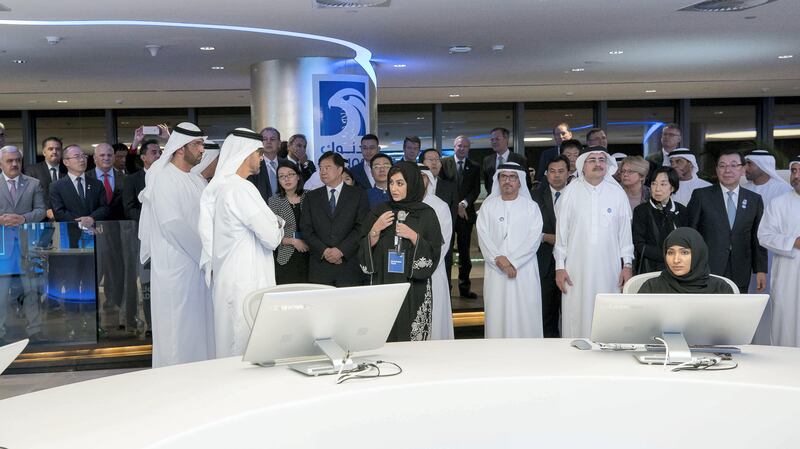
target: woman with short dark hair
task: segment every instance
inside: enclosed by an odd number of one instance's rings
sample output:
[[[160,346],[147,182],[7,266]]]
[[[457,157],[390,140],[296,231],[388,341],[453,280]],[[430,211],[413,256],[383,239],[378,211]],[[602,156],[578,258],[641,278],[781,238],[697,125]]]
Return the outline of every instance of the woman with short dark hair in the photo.
[[[302,175],[297,165],[288,161],[279,162],[277,171],[278,183],[278,193],[268,198],[268,205],[273,212],[285,221],[283,238],[279,247],[274,251],[276,284],[301,283],[308,282],[309,259],[308,246],[303,239],[299,229],[299,224],[306,192],[303,188],[303,182]]]
[[[672,200],[671,195],[679,189],[679,181],[676,171],[670,167],[660,167],[654,172],[650,188],[650,200],[639,205],[633,210],[632,233],[636,260],[634,264],[637,273],[659,271],[664,269],[664,261],[662,251],[662,246],[666,237],[677,228],[688,225],[688,215],[686,207]]]

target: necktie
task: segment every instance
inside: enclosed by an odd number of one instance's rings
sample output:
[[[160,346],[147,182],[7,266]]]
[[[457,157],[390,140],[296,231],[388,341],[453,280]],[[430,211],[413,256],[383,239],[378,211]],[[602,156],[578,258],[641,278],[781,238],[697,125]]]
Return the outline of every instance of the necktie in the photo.
[[[558,190],[556,193],[555,191],[554,202],[555,204],[559,198],[561,194],[560,190],[559,192]]]
[[[504,159],[503,156],[498,156],[497,160],[498,162],[497,167],[498,165],[498,167],[504,163]]]
[[[457,176],[457,180],[460,186],[462,178],[463,174],[463,161],[458,161]]]
[[[104,181],[103,180],[104,185],[107,202],[107,204],[110,204],[113,196],[113,190],[111,186],[108,173],[104,173],[103,175]]]
[[[12,200],[12,202],[16,204],[17,200],[17,195],[16,180],[8,180],[9,186],[9,190]]]
[[[77,184],[77,189],[79,196],[81,200],[85,200],[85,192],[83,186],[82,178],[77,176],[76,180]]]
[[[335,211],[336,205],[336,199],[335,195],[336,189],[331,189],[330,194],[329,204],[331,215],[333,215]]]
[[[275,194],[278,190],[277,180],[276,165],[276,161],[269,161],[270,172],[269,173],[269,179],[272,193]]]
[[[736,205],[733,199],[733,192],[728,190],[727,195],[728,195],[727,202],[727,213],[729,225],[732,230],[734,224],[736,212]]]
[[[55,168],[51,168],[50,170],[51,174],[51,180],[54,182],[58,180],[57,175],[56,169]]]

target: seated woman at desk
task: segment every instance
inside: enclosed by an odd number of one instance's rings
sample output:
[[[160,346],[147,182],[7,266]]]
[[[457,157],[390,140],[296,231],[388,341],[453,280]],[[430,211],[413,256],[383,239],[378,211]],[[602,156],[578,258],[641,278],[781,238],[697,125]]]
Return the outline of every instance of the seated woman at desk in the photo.
[[[648,280],[643,284],[637,293],[663,293],[702,294],[731,294],[735,293],[729,284],[722,279],[711,276],[708,262],[709,252],[706,244],[702,237],[696,230],[686,227],[676,229],[668,235],[664,242],[663,248],[666,267],[659,276]]]

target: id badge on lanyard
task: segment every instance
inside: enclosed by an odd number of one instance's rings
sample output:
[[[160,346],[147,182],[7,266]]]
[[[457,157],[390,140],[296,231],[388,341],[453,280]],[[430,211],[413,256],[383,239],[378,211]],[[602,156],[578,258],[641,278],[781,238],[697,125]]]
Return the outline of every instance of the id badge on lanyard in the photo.
[[[388,251],[388,255],[387,259],[388,261],[387,272],[401,274],[405,273],[405,253],[397,251],[393,249]]]

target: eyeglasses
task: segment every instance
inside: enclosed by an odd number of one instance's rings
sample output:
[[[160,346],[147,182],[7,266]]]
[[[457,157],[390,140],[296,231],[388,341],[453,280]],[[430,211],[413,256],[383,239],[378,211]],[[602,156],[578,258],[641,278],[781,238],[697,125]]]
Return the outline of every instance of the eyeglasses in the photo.
[[[389,164],[376,164],[371,166],[374,169],[388,169],[392,166]]]
[[[519,177],[515,174],[500,174],[497,178],[501,181],[518,181]]]
[[[88,156],[84,154],[80,154],[82,155],[72,157],[64,158],[62,159],[67,160],[72,159],[81,160],[85,160],[89,157]]]
[[[730,169],[736,169],[742,166],[744,164],[737,163],[733,163],[735,164],[717,164],[716,169],[724,171]]]
[[[297,174],[295,173],[291,173],[287,174],[279,175],[278,178],[280,180],[285,180],[292,179],[297,177]]]
[[[633,170],[623,169],[624,170],[619,170],[619,174],[623,176],[626,175],[638,174],[639,173]]]

